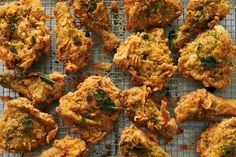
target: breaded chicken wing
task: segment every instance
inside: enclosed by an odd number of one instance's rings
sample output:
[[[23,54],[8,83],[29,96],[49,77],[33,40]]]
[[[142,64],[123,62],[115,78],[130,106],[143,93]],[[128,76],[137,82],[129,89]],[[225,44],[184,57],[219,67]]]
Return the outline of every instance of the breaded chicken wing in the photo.
[[[197,150],[200,154],[201,157],[235,157],[236,137],[236,117],[234,117],[229,119],[225,119],[219,123],[211,125],[211,126],[204,131],[201,135],[197,145]]]
[[[85,142],[79,138],[74,138],[68,135],[67,136],[60,140],[55,140],[54,143],[51,148],[45,151],[44,151],[39,155],[36,157],[88,157],[88,150],[87,146]]]
[[[230,9],[230,0],[190,0],[188,5],[187,8],[187,13],[186,18],[182,24],[180,26],[175,39],[173,40],[174,46],[177,50],[181,48],[190,41],[190,39],[199,33],[205,30],[210,28],[211,29],[216,25],[229,13]]]
[[[29,151],[41,146],[48,144],[55,136],[58,130],[58,126],[55,122],[53,116],[49,114],[41,112],[33,106],[32,102],[28,99],[23,97],[19,97],[19,98],[11,100],[3,97],[3,100],[7,106],[2,115],[0,126],[0,150],[7,152],[24,152]]]
[[[126,17],[127,21],[126,25],[126,29],[129,30],[133,29],[142,30],[151,27],[157,27],[164,26],[170,24],[181,15],[182,11],[182,8],[180,0],[128,0],[124,0],[124,4]]]
[[[160,100],[157,105],[156,103],[150,96],[151,90],[145,86],[141,86],[143,87],[136,87],[126,90],[122,91],[120,95],[121,102],[125,111],[126,116],[132,121],[146,127],[151,130],[155,130],[156,131],[163,136],[171,139],[177,132],[178,128],[175,119],[171,118],[170,119],[169,113],[167,109],[167,102],[164,100]]]
[[[97,34],[102,38],[104,46],[104,49],[108,51],[112,51],[116,49],[119,46],[120,40],[111,30],[109,24],[109,16],[104,0],[71,0],[71,1],[76,17],[78,17],[81,23],[86,26]]]
[[[18,76],[14,77],[14,76],[7,72],[5,73],[0,73],[0,85],[6,88],[9,88],[14,90],[17,92],[21,95],[28,98],[28,99],[32,100],[34,105],[41,104],[50,105],[53,101],[58,99],[64,94],[65,90],[65,76],[62,74],[58,72],[54,72],[48,75],[39,73],[31,73],[27,75],[23,76]]]
[[[54,9],[54,13],[57,19],[57,24],[55,27],[55,31],[57,34],[57,53],[56,53],[58,60],[64,64],[65,68],[66,71],[71,73],[75,72],[84,67],[88,64],[90,55],[90,46],[92,45],[92,41],[91,39],[86,37],[85,32],[77,27],[74,23],[74,21],[71,15],[69,10],[69,6],[64,2],[58,2],[55,7]]]
[[[170,155],[169,155],[159,146],[157,138],[152,134],[145,132],[134,125],[132,125],[124,129],[123,133],[122,133],[119,145],[120,146],[119,150],[120,154],[124,156],[125,157],[170,157]]]
[[[229,115],[236,116],[236,99],[225,99],[221,97],[213,95],[205,89],[198,89],[198,90],[191,92],[188,94],[181,97],[180,98],[174,111],[176,118],[177,123],[180,123],[186,120],[194,120],[192,119],[201,120],[211,120],[215,118],[217,116]]]
[[[87,142],[91,144],[94,144],[103,139],[106,134],[113,128],[113,124],[118,118],[120,110],[118,106],[120,106],[120,102],[118,97],[119,95],[119,90],[112,82],[109,78],[100,76],[90,76],[89,78],[85,79],[85,81],[79,84],[76,91],[74,93],[70,92],[66,95],[60,98],[60,102],[59,107],[56,108],[56,111],[60,116],[65,123],[69,127],[76,132],[78,132],[81,137]]]
[[[180,56],[178,64],[179,70],[185,77],[200,81],[207,87],[223,88],[230,84],[233,71],[234,71],[234,57],[236,53],[235,49],[232,45],[232,40],[228,32],[221,26],[217,25],[212,29],[205,32],[199,35],[194,41],[190,43],[180,50]]]
[[[29,69],[34,62],[39,60],[41,56],[45,54],[49,51],[51,35],[45,22],[48,17],[45,12],[41,4],[40,0],[18,0],[20,1],[8,3],[0,7],[0,59],[2,59],[4,66],[8,69],[14,70],[18,72],[21,71],[25,71]]]
[[[153,29],[152,31],[133,34],[124,41],[119,47],[113,59],[114,63],[120,66],[130,74],[132,75],[132,82],[143,85],[149,86],[155,91],[160,90],[165,87],[169,79],[172,75],[177,69],[177,66],[173,66],[172,60],[170,56],[171,53],[167,45],[167,40],[164,35],[164,29]]]

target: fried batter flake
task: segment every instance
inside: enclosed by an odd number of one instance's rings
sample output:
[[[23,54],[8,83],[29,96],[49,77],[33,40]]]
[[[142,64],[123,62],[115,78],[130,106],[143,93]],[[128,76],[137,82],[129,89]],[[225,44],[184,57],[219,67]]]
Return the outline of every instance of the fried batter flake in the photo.
[[[8,3],[0,7],[0,59],[2,59],[4,66],[8,69],[14,70],[18,72],[28,70],[34,62],[39,60],[41,56],[49,52],[51,35],[45,23],[46,19],[50,17],[46,15],[46,14],[41,4],[40,0],[18,0],[20,1]]]

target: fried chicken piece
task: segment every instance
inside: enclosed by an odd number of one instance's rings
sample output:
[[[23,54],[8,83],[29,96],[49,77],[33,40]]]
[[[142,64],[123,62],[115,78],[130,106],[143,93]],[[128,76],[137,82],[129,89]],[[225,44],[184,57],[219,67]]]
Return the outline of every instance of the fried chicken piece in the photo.
[[[58,72],[54,72],[48,75],[39,73],[31,73],[27,75],[23,76],[17,76],[15,77],[8,72],[4,73],[0,73],[0,85],[6,88],[9,88],[14,90],[24,97],[26,97],[32,101],[34,105],[40,104],[51,105],[54,100],[58,100],[65,92],[65,76],[62,74]]]
[[[125,111],[126,116],[132,121],[146,127],[151,130],[155,130],[156,131],[163,136],[171,139],[177,132],[178,128],[175,119],[171,118],[170,119],[169,113],[167,109],[167,101],[163,99],[156,103],[151,97],[150,95],[151,91],[150,88],[146,87],[147,86],[144,86],[140,87],[135,87],[121,92],[120,97],[121,102]]]
[[[191,120],[195,119],[200,120],[212,120],[217,116],[229,115],[236,116],[236,99],[225,99],[221,97],[213,95],[205,89],[198,89],[198,90],[191,92],[188,94],[181,97],[180,98],[174,111],[176,118],[177,123],[180,123],[186,120]]]
[[[212,125],[204,131],[201,135],[197,145],[197,151],[199,152],[201,157],[235,157],[234,148],[235,150],[236,142],[236,117],[234,117],[229,119],[225,119],[219,123],[217,123]]]
[[[55,122],[53,116],[49,114],[41,112],[33,106],[32,102],[28,99],[23,97],[19,97],[19,98],[11,100],[3,97],[3,100],[7,107],[3,112],[0,125],[0,150],[7,152],[23,152],[30,151],[40,146],[48,144],[55,136],[58,130],[58,126]]]
[[[60,116],[65,123],[69,127],[76,132],[78,132],[81,137],[87,142],[91,144],[94,144],[103,139],[106,134],[113,128],[113,123],[118,119],[120,110],[120,102],[118,97],[119,95],[119,90],[112,82],[109,78],[100,76],[90,76],[89,78],[85,79],[85,81],[79,84],[76,91],[74,93],[70,92],[66,95],[59,99],[60,105],[56,109],[56,111]]]
[[[145,32],[134,34],[127,38],[119,47],[115,55],[113,60],[115,64],[119,65],[121,67],[130,74],[132,75],[132,82],[138,84],[150,86],[155,92],[162,89],[166,86],[169,79],[172,75],[177,69],[177,66],[173,66],[171,57],[170,56],[171,53],[167,45],[167,40],[164,36],[164,29],[154,29],[149,32]]]
[[[126,27],[127,30],[135,29],[142,30],[151,27],[162,27],[170,24],[181,15],[182,11],[182,8],[180,0],[135,0],[137,1],[129,0],[124,0],[124,4],[126,17],[127,20]]]
[[[111,30],[109,24],[109,16],[104,0],[71,0],[72,5],[75,13],[75,16],[78,17],[81,23],[86,26],[93,31],[102,38],[103,43],[104,45],[104,49],[108,51],[112,51],[116,49],[119,46],[120,40]]]
[[[159,146],[157,138],[152,134],[145,132],[134,125],[132,125],[124,129],[123,133],[122,133],[119,145],[120,147],[119,152],[125,157],[170,157],[170,155],[169,155]]]
[[[83,30],[77,28],[71,15],[69,9],[69,7],[66,2],[58,2],[55,7],[54,9],[54,13],[57,19],[57,24],[55,27],[55,31],[57,34],[57,53],[56,53],[58,60],[64,64],[65,68],[66,71],[71,73],[75,72],[84,67],[88,64],[90,55],[90,47],[92,44],[92,40],[89,38],[87,38],[85,32],[83,32]]]
[[[50,17],[46,15],[46,14],[41,4],[40,0],[19,0],[18,2],[14,2],[8,3],[0,7],[0,59],[2,59],[3,65],[8,69],[14,70],[18,72],[28,70],[34,62],[40,60],[41,56],[46,54],[49,52],[51,35],[45,23],[46,19]]]
[[[38,157],[88,157],[88,150],[87,146],[85,142],[79,138],[74,138],[68,135],[63,139],[59,140],[55,140],[54,143],[51,148],[47,150],[42,152]]]
[[[224,19],[227,14],[229,13],[230,9],[230,1],[228,0],[190,0],[188,5],[187,8],[187,13],[186,18],[182,24],[180,26],[175,39],[173,41],[174,47],[177,49],[183,48],[185,44],[189,42],[192,37],[201,32],[208,29],[212,29],[214,26],[218,24],[220,20]]]
[[[207,87],[223,88],[230,84],[233,71],[234,71],[234,56],[236,51],[232,45],[232,40],[228,32],[221,26],[217,25],[212,29],[205,32],[201,34],[192,42],[187,45],[187,46],[180,50],[181,55],[180,56],[178,66],[180,71],[185,77],[200,81]]]

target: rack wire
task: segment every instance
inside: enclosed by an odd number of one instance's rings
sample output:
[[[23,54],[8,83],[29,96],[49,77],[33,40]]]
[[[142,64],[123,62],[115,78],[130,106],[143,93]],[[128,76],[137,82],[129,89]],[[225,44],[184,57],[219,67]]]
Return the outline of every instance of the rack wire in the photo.
[[[174,157],[197,157],[199,156],[194,149],[200,134],[204,129],[208,127],[211,122],[207,121],[187,121],[179,126],[185,131],[181,134],[175,136],[173,140],[167,143],[164,139],[159,138],[161,147]],[[89,146],[90,157],[118,157],[119,140],[123,129],[131,124],[122,111],[118,121],[114,125],[114,129],[98,144]],[[185,78],[177,71],[171,79],[167,88],[159,92],[160,95],[171,94],[170,105],[170,110],[173,114],[173,108],[179,96],[180,96],[203,86],[199,83]],[[54,26],[56,23],[55,19],[53,20],[48,20],[47,24],[52,34],[52,40],[50,53],[42,58],[40,62],[33,65],[31,71],[39,71],[47,73],[50,73],[54,71],[58,71],[64,73],[63,65],[58,62],[55,56],[56,48],[55,39],[56,41],[56,35],[54,31]],[[124,40],[130,34],[125,29],[125,20],[123,3],[121,0],[117,0],[119,7],[119,12],[115,17],[110,11],[110,4],[111,0],[105,0],[110,14],[110,21],[113,32],[118,35],[120,39]],[[109,76],[117,86],[122,90],[132,87],[129,75],[125,74],[119,67],[113,64],[112,68],[108,71],[104,71],[103,75]],[[235,10],[236,2],[235,0],[231,0],[231,8],[230,13],[221,23],[230,33],[235,45],[236,39],[236,34],[235,27],[236,23]],[[92,47],[93,54],[91,60],[103,62],[108,62],[112,63],[113,54],[104,51],[100,43]],[[73,136],[78,135],[64,125],[54,110],[58,103],[55,103],[53,108],[50,113],[54,116],[59,126],[59,130],[56,139],[60,139],[69,134]],[[226,89],[222,90],[218,90],[214,93],[228,98],[236,98],[236,73],[234,73],[231,85]],[[172,30],[177,30],[178,25],[182,22],[185,16],[188,0],[181,0],[184,10],[183,14],[178,20],[174,21],[173,25],[165,28],[167,34]],[[67,75],[67,89],[69,92],[69,82],[80,75],[85,72],[96,72],[92,67],[88,66],[78,73],[71,75]],[[42,3],[45,9],[48,14],[53,14],[53,8],[56,4],[56,0],[42,0]],[[5,96],[17,97],[19,95],[11,90],[0,87],[0,95]],[[22,156],[22,154],[2,154],[0,157],[15,157]],[[51,146],[49,145],[31,152],[35,154]],[[4,109],[4,105],[1,101],[0,106],[0,116]],[[97,39],[99,42],[99,38],[91,32],[91,37]],[[4,2],[0,2],[0,5],[13,1],[11,0],[7,0]],[[188,145],[190,149],[184,150],[180,148]],[[0,71],[4,71],[3,67],[0,63]],[[89,31],[85,28],[82,28],[86,31]],[[72,8],[71,11],[73,15]]]

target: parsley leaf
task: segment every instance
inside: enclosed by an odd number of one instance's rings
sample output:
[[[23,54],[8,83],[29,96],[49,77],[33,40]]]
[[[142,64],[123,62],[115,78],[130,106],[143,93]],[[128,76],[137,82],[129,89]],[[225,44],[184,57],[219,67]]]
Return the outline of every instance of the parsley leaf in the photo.
[[[99,108],[103,110],[108,110],[115,111],[116,109],[115,104],[111,98],[106,98],[108,99],[103,100],[100,105]]]
[[[23,124],[26,129],[31,129],[33,126],[33,122],[31,118],[27,116],[27,118],[26,116],[23,120]]]
[[[135,145],[137,146],[133,147],[133,150],[139,153],[146,153],[148,151],[147,148],[141,145]]]
[[[95,94],[94,95],[95,99],[98,101],[102,101],[104,98],[106,94],[106,92],[102,89],[97,89]]]
[[[42,74],[39,76],[41,80],[47,83],[51,84],[55,83],[55,81],[49,78],[47,75]]]
[[[219,63],[215,58],[211,57],[207,58],[201,57],[199,57],[199,59],[204,66],[211,67],[216,67]]]

